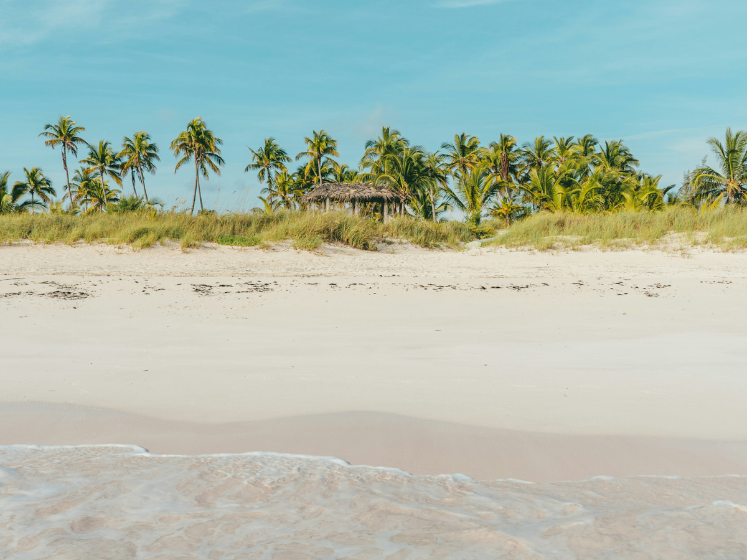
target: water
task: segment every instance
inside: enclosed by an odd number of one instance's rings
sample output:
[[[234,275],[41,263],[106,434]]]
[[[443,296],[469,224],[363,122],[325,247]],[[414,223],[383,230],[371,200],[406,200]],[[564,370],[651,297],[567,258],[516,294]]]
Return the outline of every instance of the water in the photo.
[[[198,456],[157,456],[132,446],[33,447],[9,446],[0,449],[0,557],[16,560],[47,559],[63,560],[174,559],[378,559],[579,558],[747,558],[747,477],[734,476],[701,478],[654,477],[598,478],[576,482],[534,484],[513,480],[475,481],[463,475],[414,476],[395,469],[351,466],[340,459],[265,453]]]

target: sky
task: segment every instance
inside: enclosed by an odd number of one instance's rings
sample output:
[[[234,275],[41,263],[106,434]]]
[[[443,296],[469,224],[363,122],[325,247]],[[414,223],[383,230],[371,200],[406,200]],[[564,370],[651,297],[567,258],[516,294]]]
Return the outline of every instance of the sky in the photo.
[[[194,180],[189,165],[174,173],[175,159],[167,147],[191,119],[200,116],[223,142],[223,174],[202,183],[205,205],[217,209],[247,210],[256,205],[261,187],[255,173],[243,173],[251,158],[247,146],[257,149],[271,135],[293,156],[304,149],[303,138],[322,128],[339,141],[340,162],[356,167],[367,141],[391,124],[413,142],[433,152],[460,132],[476,135],[486,145],[502,133],[514,135],[521,144],[537,137],[593,134],[601,140],[624,139],[647,173],[664,175],[662,184],[680,184],[684,172],[697,166],[708,153],[707,138],[724,135],[725,128],[747,129],[747,50],[742,39],[747,3],[742,0],[319,0],[0,0],[0,110],[4,133],[0,135],[0,171],[11,170],[11,181],[20,179],[24,167],[41,166],[61,196],[64,178],[59,151],[46,147],[38,134],[60,115],[69,115],[87,129],[83,136],[92,144],[103,138],[121,146],[122,138],[144,129],[162,149],[157,175],[146,178],[149,193],[171,206],[189,199]]]

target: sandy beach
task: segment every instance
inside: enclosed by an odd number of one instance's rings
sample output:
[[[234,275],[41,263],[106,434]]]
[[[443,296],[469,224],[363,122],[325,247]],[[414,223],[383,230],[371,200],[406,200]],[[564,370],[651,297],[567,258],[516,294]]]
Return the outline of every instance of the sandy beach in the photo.
[[[70,247],[19,245],[0,248],[0,304],[3,320],[0,444],[133,444],[157,453],[189,454],[261,451],[337,456],[355,464],[394,467],[418,474],[462,473],[481,479],[506,478],[546,481],[647,474],[693,476],[747,473],[746,338],[747,255],[700,252],[686,256],[645,251],[540,253],[497,251],[428,251],[395,244],[378,253],[331,247],[313,254],[279,246],[269,251],[211,246],[187,252],[165,246],[139,251],[104,245]]]
[[[0,384],[0,548],[19,560],[46,558],[269,558],[291,560],[347,558],[737,558],[743,551],[747,487],[747,392],[746,255],[694,251],[687,255],[640,251],[598,252],[427,251],[397,244],[372,253],[330,246],[311,254],[280,245],[268,250],[208,246],[187,252],[172,246],[139,251],[106,245],[48,246],[26,244],[0,247]]]

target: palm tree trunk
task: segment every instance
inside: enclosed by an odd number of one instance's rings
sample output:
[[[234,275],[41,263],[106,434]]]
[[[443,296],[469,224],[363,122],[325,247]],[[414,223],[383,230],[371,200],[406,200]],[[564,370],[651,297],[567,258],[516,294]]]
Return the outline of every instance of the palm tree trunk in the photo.
[[[434,196],[433,192],[431,190],[430,194],[432,210],[432,218],[435,223],[438,223],[438,221],[435,207]]]
[[[198,178],[198,194],[200,205],[200,210],[203,211],[204,209],[201,193],[201,185]]]
[[[132,182],[133,190],[136,198],[138,196],[137,194],[135,182],[135,172],[134,168],[131,168],[130,171]]]
[[[149,202],[147,192],[144,181],[144,178],[141,165],[138,165],[138,169],[140,177],[142,188],[143,186],[144,195],[146,203],[147,205]]]
[[[319,179],[319,186],[323,185],[322,184],[322,180],[321,163],[321,158],[318,158],[317,161],[318,165]]]
[[[62,150],[62,155],[63,165],[66,175],[66,182],[69,200],[71,210],[72,208],[73,202],[70,185],[68,167],[66,161],[66,149],[63,143]]]
[[[36,215],[35,214],[34,194],[34,193],[33,189],[30,194],[31,194],[31,199],[32,203],[31,208],[32,206],[32,216]]]
[[[191,215],[193,215],[194,211],[197,194],[199,175],[199,171],[197,157],[195,154],[195,174],[196,172],[195,180],[195,184],[194,188],[193,199],[191,209]]]

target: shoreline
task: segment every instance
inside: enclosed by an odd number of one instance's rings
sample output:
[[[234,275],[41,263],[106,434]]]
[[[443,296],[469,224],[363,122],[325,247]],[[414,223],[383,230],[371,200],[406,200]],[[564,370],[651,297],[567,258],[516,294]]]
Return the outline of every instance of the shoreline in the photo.
[[[393,468],[415,475],[439,475],[462,474],[477,480],[519,480],[543,482],[588,480],[598,476],[676,476],[688,478],[710,476],[739,476],[747,471],[747,441],[715,441],[629,436],[554,434],[495,429],[371,412],[350,412],[217,424],[165,420],[108,409],[48,403],[1,403],[0,408],[0,445],[79,446],[133,445],[159,456],[205,456],[229,454],[264,453],[338,458],[354,466]]]

